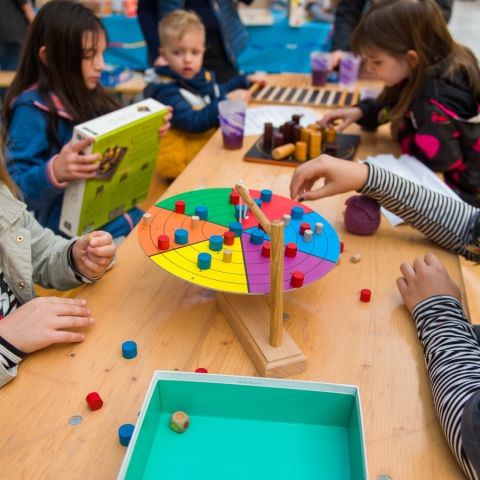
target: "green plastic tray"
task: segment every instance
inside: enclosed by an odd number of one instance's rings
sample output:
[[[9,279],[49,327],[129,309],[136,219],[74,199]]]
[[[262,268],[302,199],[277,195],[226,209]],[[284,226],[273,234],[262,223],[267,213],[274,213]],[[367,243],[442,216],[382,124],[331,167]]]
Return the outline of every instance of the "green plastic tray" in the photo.
[[[292,480],[301,479],[358,480],[367,478],[364,440],[358,387],[351,386],[251,377],[157,371],[154,375],[145,399],[137,424],[118,477],[125,480],[158,479],[261,479]],[[178,410],[184,410],[190,417],[190,427],[182,435],[169,429],[169,415]]]

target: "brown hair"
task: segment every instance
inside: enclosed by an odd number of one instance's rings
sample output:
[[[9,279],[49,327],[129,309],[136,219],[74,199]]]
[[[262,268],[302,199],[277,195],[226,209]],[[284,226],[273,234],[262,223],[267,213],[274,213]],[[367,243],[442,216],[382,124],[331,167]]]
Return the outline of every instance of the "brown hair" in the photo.
[[[31,25],[23,48],[19,67],[13,81],[6,94],[4,105],[4,141],[11,121],[11,106],[14,99],[27,89],[35,84],[50,112],[50,119],[47,133],[49,141],[60,147],[56,127],[58,118],[50,93],[56,93],[66,111],[72,118],[74,123],[80,123],[118,108],[116,103],[100,85],[92,91],[87,88],[84,82],[81,66],[85,53],[83,49],[83,41],[85,32],[92,32],[95,48],[100,35],[106,35],[103,25],[93,12],[79,3],[67,0],[53,0],[42,6]],[[44,46],[48,60],[48,66],[43,63],[39,57],[39,49]]]
[[[205,39],[205,28],[199,16],[192,11],[180,10],[175,10],[163,18],[159,24],[159,37],[161,46],[168,44],[168,39],[173,37],[180,40],[185,34],[194,30],[200,31]]]
[[[7,186],[15,196],[18,196],[19,192],[17,187],[9,175],[5,165],[5,161],[2,152],[1,148],[0,151],[0,182],[4,182]]]
[[[470,50],[454,41],[438,6],[433,0],[377,0],[368,10],[353,33],[352,44],[355,54],[365,54],[370,49],[379,49],[397,58],[404,56],[410,49],[418,54],[418,63],[407,80],[399,100],[390,113],[390,120],[398,120],[404,116],[413,100],[418,94],[425,80],[442,61],[447,65],[441,74],[450,80],[460,72],[466,79],[475,96],[480,97],[480,72],[477,59]],[[388,102],[394,99],[399,86],[385,88],[380,97],[381,102]]]

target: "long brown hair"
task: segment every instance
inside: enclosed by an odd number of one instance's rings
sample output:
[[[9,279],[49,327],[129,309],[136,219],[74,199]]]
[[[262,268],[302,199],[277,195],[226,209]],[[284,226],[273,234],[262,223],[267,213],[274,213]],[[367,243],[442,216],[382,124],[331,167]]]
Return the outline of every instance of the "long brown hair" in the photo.
[[[7,185],[7,186],[15,196],[18,196],[19,192],[18,188],[17,187],[11,178],[6,168],[4,158],[1,149],[0,150],[0,182],[2,182]]]
[[[363,54],[372,49],[379,49],[397,58],[402,58],[410,49],[418,54],[418,63],[407,80],[402,90],[402,95],[390,112],[390,120],[398,120],[404,116],[413,100],[418,94],[424,82],[443,61],[446,65],[441,74],[450,80],[459,73],[466,78],[469,86],[477,98],[480,98],[480,72],[477,59],[470,50],[454,41],[438,6],[433,0],[379,0],[374,2],[366,13],[353,33],[352,46],[355,53]],[[399,87],[385,87],[379,100],[386,102],[394,99]]]
[[[79,123],[116,109],[118,106],[100,85],[95,90],[89,90],[84,83],[81,66],[84,57],[83,42],[85,32],[92,32],[95,48],[100,35],[106,35],[103,25],[91,10],[79,3],[67,0],[52,0],[41,8],[30,27],[22,52],[20,64],[13,81],[6,94],[4,105],[4,139],[11,120],[11,106],[14,99],[27,89],[35,85],[50,111],[49,140],[59,144],[56,133],[57,116],[51,96],[51,92],[57,95],[66,111],[72,118],[74,123]],[[43,63],[39,57],[39,51],[44,45],[49,66]]]

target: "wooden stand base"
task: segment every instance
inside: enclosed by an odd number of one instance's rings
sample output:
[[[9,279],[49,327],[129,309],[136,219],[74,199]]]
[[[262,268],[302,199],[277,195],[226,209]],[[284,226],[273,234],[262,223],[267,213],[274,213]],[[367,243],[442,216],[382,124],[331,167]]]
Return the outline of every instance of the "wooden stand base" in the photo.
[[[217,303],[261,376],[282,378],[304,372],[306,368],[306,357],[285,330],[283,334],[283,344],[279,347],[272,347],[269,342],[269,321],[270,309],[267,296],[249,296],[220,293],[216,293]]]

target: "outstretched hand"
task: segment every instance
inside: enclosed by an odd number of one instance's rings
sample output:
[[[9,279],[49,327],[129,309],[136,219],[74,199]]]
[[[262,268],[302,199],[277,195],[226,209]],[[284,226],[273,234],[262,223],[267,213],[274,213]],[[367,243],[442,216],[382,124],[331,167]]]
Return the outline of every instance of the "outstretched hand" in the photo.
[[[299,201],[308,200],[313,200],[335,195],[337,194],[361,189],[366,182],[368,174],[368,166],[364,164],[344,160],[323,154],[319,157],[308,162],[302,165],[296,169],[291,180],[290,187],[290,194],[291,198]],[[323,178],[325,182],[317,188],[313,189],[316,181]]]
[[[402,263],[400,267],[403,277],[397,278],[397,286],[408,310],[410,311],[420,302],[430,297],[440,295],[449,295],[461,300],[460,291],[458,287],[453,281],[437,257],[431,253],[427,253],[424,258],[416,258],[412,265],[408,263]]]

